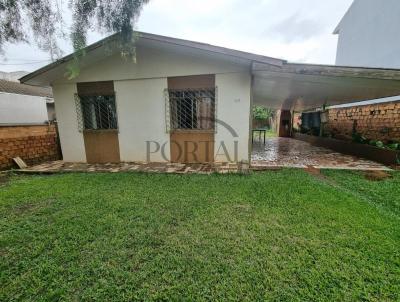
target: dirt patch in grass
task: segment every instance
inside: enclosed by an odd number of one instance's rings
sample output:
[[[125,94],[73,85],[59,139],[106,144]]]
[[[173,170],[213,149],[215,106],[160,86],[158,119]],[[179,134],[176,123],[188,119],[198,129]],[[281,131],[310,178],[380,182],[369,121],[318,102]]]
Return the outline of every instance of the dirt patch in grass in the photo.
[[[30,213],[35,211],[41,209],[45,208],[51,205],[54,201],[55,200],[49,199],[39,203],[28,203],[20,204],[18,205],[13,208],[13,212],[18,215],[22,215],[26,213]]]
[[[308,167],[304,169],[304,171],[310,174],[316,176],[324,178],[322,177],[325,177],[321,173],[320,169],[316,168],[312,166],[306,166]]]
[[[390,178],[392,178],[392,175],[384,171],[366,171],[364,175],[367,180],[374,181],[381,181]]]

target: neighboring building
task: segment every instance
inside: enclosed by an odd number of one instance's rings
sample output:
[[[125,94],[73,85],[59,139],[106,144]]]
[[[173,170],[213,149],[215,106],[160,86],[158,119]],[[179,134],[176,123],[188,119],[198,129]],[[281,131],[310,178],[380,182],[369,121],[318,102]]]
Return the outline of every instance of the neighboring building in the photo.
[[[338,41],[336,65],[345,66],[377,67],[382,68],[400,68],[400,0],[386,0],[382,1],[372,0],[355,0],[334,31],[338,36]],[[364,101],[358,103],[333,106],[329,108],[329,117],[326,130],[334,134],[351,139],[353,133],[358,133],[369,139],[392,141],[400,141],[400,96]]]
[[[338,45],[337,50],[336,65],[387,68],[400,68],[400,36],[399,32],[400,26],[400,0],[355,0],[333,33],[338,35]]]
[[[28,164],[35,164],[47,161],[61,159],[60,150],[57,135],[56,125],[49,122],[55,120],[55,115],[54,102],[51,88],[37,87],[18,83],[18,82],[0,79],[0,170],[16,167],[13,158],[20,157]],[[14,80],[18,73],[6,78]]]
[[[5,72],[0,71],[0,80],[5,80],[9,81],[18,82],[19,84],[19,79],[29,73],[30,72],[24,71],[23,71]]]
[[[204,162],[249,161],[251,157],[251,109],[254,104],[281,110],[279,126],[289,130],[292,122],[291,111],[317,107],[326,103],[335,104],[400,94],[400,71],[375,69],[346,68],[318,65],[294,64],[278,59],[191,41],[138,32],[138,38],[135,43],[136,61],[123,58],[118,47],[111,51],[120,35],[115,34],[86,48],[86,55],[81,59],[80,74],[71,80],[66,77],[66,69],[74,55],[69,55],[20,79],[22,83],[40,86],[52,86],[55,100],[61,144],[64,161],[71,162],[105,163],[110,162]],[[281,135],[290,135],[287,131]]]
[[[3,80],[0,79],[0,125],[5,125],[16,124],[20,125],[31,124],[43,124],[55,119],[54,101],[51,88],[37,87],[18,83],[18,82]]]

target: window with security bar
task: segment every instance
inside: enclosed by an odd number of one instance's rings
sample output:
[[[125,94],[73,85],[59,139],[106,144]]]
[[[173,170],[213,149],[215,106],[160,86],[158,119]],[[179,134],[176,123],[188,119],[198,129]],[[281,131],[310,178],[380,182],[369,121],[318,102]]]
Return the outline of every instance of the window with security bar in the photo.
[[[167,129],[171,131],[174,130],[215,130],[215,119],[216,97],[215,88],[208,88],[204,89],[166,89],[167,105]]]
[[[116,108],[115,98],[115,94],[111,95],[76,95],[76,104],[78,116],[78,124],[80,130],[99,130],[118,129],[117,115]]]

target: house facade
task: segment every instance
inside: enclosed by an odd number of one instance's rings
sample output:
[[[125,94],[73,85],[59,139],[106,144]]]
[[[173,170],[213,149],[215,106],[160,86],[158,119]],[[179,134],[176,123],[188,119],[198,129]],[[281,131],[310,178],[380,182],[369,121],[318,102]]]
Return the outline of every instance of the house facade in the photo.
[[[230,162],[250,162],[252,147],[251,133],[252,105],[259,105],[282,110],[281,122],[288,130],[292,125],[292,111],[316,107],[328,102],[334,104],[393,95],[400,92],[400,71],[375,70],[289,63],[283,60],[195,42],[145,33],[138,33],[138,38],[134,45],[136,53],[135,60],[122,58],[118,47],[112,48],[119,35],[114,35],[87,47],[85,57],[81,60],[79,75],[70,79],[65,75],[74,55],[68,56],[21,78],[21,82],[33,85],[51,85],[53,89],[63,158],[67,162],[107,163],[112,162],[172,162],[195,163]]]
[[[338,34],[338,40],[336,65],[347,66],[355,66],[385,68],[400,68],[400,37],[399,33],[400,23],[400,1],[396,0],[386,0],[382,1],[370,0],[355,0],[336,28],[334,34]]]
[[[249,161],[249,143],[251,95],[251,60],[240,54],[228,55],[210,50],[206,44],[203,48],[178,45],[154,40],[152,36],[144,36],[136,43],[136,61],[123,59],[118,52],[105,57],[101,50],[97,63],[83,63],[79,76],[72,80],[56,76],[51,82],[56,101],[59,129],[64,160],[68,162],[163,162],[167,161],[184,162],[204,162]],[[96,59],[97,54],[95,49],[90,55],[90,59]]]

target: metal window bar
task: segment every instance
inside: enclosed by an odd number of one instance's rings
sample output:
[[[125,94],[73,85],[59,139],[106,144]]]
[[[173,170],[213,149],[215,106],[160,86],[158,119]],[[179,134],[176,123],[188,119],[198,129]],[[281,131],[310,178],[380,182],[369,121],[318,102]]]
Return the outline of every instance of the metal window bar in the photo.
[[[116,108],[115,95],[100,95],[80,96],[77,94],[75,94],[75,101],[79,131],[88,130],[97,130],[118,129],[117,111]]]
[[[175,130],[216,130],[216,88],[205,88],[203,89],[166,89],[165,91],[166,107],[165,105],[166,113],[166,126],[167,132]]]

